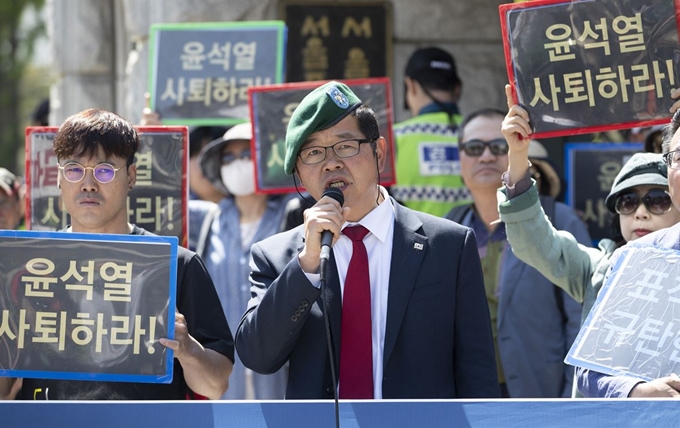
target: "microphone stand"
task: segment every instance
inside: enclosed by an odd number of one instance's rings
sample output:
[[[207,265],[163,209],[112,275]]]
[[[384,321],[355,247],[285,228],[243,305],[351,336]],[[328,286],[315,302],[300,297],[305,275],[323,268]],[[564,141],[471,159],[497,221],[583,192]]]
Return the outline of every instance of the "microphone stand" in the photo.
[[[334,353],[334,348],[332,343],[328,311],[329,307],[326,301],[326,290],[327,286],[326,282],[328,270],[328,263],[329,259],[326,257],[320,257],[320,286],[323,309],[325,328],[329,355],[334,398],[335,420],[335,424],[336,428],[340,428],[339,415],[339,403],[337,377],[335,367],[336,367]]]

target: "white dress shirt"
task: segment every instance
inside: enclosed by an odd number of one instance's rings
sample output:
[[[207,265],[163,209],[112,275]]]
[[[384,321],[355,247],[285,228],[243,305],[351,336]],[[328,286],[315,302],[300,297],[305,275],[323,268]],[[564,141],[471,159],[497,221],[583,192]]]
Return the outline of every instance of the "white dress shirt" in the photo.
[[[387,311],[390,270],[393,242],[394,218],[394,208],[384,189],[380,187],[385,199],[380,204],[365,216],[357,223],[346,222],[342,228],[359,224],[370,231],[363,240],[368,255],[371,292],[372,342],[373,362],[374,399],[382,399],[383,358]],[[344,286],[347,271],[352,254],[352,241],[343,234],[333,246],[333,251],[340,282],[341,295],[344,295]],[[320,274],[305,274],[315,287],[320,287]]]

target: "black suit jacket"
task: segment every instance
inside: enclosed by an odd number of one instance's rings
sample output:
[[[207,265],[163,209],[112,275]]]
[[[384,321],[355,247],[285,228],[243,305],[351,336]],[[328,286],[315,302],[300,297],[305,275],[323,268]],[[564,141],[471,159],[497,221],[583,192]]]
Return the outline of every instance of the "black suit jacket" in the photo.
[[[389,284],[387,316],[384,346],[383,398],[456,398],[499,397],[499,390],[489,313],[475,237],[472,231],[451,221],[408,209],[391,201],[395,208],[394,237]],[[237,330],[236,349],[244,365],[259,373],[273,373],[289,362],[289,375],[286,399],[312,399],[333,398],[333,393],[320,290],[311,284],[299,266],[297,255],[303,246],[303,226],[254,244],[251,251],[251,286],[252,298]],[[331,255],[326,293],[336,365],[339,358],[340,338],[341,294],[335,261]]]

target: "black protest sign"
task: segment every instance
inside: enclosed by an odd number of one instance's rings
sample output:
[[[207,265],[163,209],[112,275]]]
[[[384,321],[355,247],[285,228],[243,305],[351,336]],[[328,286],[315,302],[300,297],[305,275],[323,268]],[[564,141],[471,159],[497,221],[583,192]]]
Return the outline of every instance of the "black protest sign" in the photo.
[[[140,139],[140,148],[135,157],[137,173],[136,184],[128,195],[128,205],[129,221],[155,234],[178,237],[181,243],[185,243],[188,231],[187,210],[188,186],[187,177],[188,129],[182,126],[171,127],[137,127]],[[27,200],[26,221],[28,229],[51,231],[63,229],[71,222],[61,200],[61,193],[57,186],[57,179],[59,172],[57,160],[52,148],[52,143],[58,127],[28,127],[26,131],[26,196]]]
[[[581,218],[587,223],[589,234],[595,243],[605,238],[611,238],[610,214],[605,205],[605,200],[610,191],[614,179],[621,169],[624,163],[634,154],[642,151],[642,144],[636,143],[570,143],[565,146],[565,174],[568,185],[566,203],[581,214]]]
[[[539,1],[500,5],[501,22],[509,82],[514,86],[516,101],[529,111],[535,138],[551,137],[651,125],[667,122],[670,117],[669,109],[674,101],[670,96],[671,89],[679,84],[680,48],[674,0]]]
[[[288,37],[286,62],[287,66],[286,82],[312,81],[335,79],[357,79],[390,76],[392,68],[392,18],[391,3],[386,1],[336,2],[297,0],[286,0],[281,3],[281,14],[289,30]]]
[[[284,23],[280,21],[249,21],[243,22],[164,24],[155,24],[151,26],[149,91],[151,95],[151,109],[158,113],[165,124],[207,125],[236,124],[248,118],[247,87],[283,82],[286,30]]]
[[[325,82],[312,82],[308,83],[297,83],[251,88],[249,92],[254,133],[251,150],[255,154],[256,178],[257,191],[264,193],[282,193],[295,191],[292,177],[285,174],[283,167],[285,155],[285,140],[287,124],[294,110],[307,94]],[[372,108],[376,115],[380,128],[380,134],[387,140],[387,160],[384,171],[380,174],[381,184],[388,186],[395,183],[394,162],[394,144],[392,134],[392,107],[390,81],[386,78],[343,80],[361,100],[363,104]]]
[[[606,283],[600,292],[597,300],[567,356],[567,363],[614,375],[626,374],[650,380],[676,373],[680,370],[680,324],[677,319],[677,314],[680,309],[680,251],[646,246],[632,242],[624,247]]]
[[[171,237],[67,233],[63,232],[0,231],[0,283],[4,284],[0,299],[0,375],[16,377],[167,383],[172,382],[173,352],[159,343],[159,338],[173,338],[177,263],[177,238]]]

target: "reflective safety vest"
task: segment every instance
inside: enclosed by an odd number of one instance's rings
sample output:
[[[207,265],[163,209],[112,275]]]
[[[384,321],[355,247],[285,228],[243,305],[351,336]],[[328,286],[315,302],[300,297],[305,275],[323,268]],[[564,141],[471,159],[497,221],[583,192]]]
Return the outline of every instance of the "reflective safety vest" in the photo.
[[[458,128],[450,128],[448,114],[444,112],[436,112],[421,115],[394,125],[394,131],[396,150],[396,184],[391,187],[391,193],[394,198],[408,207],[443,218],[454,206],[472,202],[472,198],[461,177],[458,144]],[[461,117],[457,115],[453,117],[456,124],[460,123]]]

